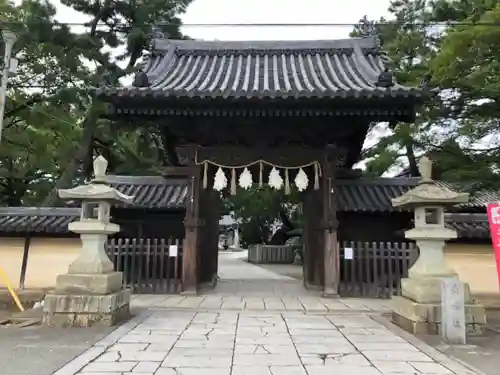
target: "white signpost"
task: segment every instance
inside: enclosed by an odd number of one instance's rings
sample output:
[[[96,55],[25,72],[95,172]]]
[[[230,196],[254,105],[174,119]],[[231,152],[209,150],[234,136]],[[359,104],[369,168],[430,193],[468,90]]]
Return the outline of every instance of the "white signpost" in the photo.
[[[353,248],[344,248],[344,259],[351,260],[353,259]]]
[[[457,277],[451,277],[449,278],[443,278],[441,286],[441,334],[443,338],[451,344],[464,345],[466,344],[466,327],[463,285]]]
[[[177,257],[178,255],[178,246],[176,245],[169,245],[169,256],[172,257]]]

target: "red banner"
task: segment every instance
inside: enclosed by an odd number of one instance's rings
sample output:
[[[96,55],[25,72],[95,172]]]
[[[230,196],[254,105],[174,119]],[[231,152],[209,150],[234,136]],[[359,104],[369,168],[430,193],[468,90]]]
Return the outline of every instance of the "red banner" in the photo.
[[[487,209],[488,220],[489,220],[490,233],[495,254],[495,255],[499,285],[500,288],[500,203],[496,203],[494,204],[488,204]]]

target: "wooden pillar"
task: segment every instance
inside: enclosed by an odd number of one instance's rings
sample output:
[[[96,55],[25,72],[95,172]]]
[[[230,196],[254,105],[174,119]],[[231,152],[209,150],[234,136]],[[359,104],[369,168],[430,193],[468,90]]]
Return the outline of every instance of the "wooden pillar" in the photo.
[[[209,219],[210,210],[211,208],[207,190],[203,189],[199,189],[199,202],[198,219],[204,223],[204,225],[198,228],[197,239],[197,243],[198,261],[197,265],[198,277],[198,283],[203,284],[211,280],[210,271],[208,266],[210,254],[209,243],[209,234],[208,228],[210,224]]]
[[[212,254],[211,258],[212,262],[211,261],[212,276],[214,284],[216,283],[218,275],[218,266],[219,244],[219,231],[220,209],[221,204],[220,199],[220,193],[216,191],[210,190],[212,210],[211,215],[211,224],[209,229],[211,234],[210,246]]]
[[[218,257],[218,235],[219,213],[219,202],[218,192],[210,189],[200,189],[199,208],[198,215],[202,225],[199,229],[198,236],[198,252],[199,256],[198,269],[198,282],[206,284],[216,282]]]
[[[186,215],[184,220],[185,234],[183,253],[182,282],[183,286],[183,294],[197,294],[198,276],[198,272],[197,268],[198,262],[198,234],[200,223],[198,214],[199,210],[199,168],[194,168],[194,173],[191,174],[189,178],[187,199],[186,206]]]
[[[323,234],[322,215],[323,197],[322,190],[312,190],[307,192],[304,201],[304,213],[305,219],[303,239],[305,249],[303,271],[304,269],[304,283],[307,288],[315,288],[320,287],[323,283],[324,265],[323,256]]]
[[[304,224],[302,236],[303,248],[304,253],[303,256],[303,280],[305,288],[309,288],[312,280],[312,268],[311,270],[312,261],[311,256],[314,250],[312,244],[313,237],[311,232],[312,232],[313,219],[312,204],[312,192],[308,191],[305,196],[303,204]]]
[[[328,150],[327,151],[323,168],[323,187],[322,185],[324,207],[323,211],[324,245],[324,288],[323,295],[326,297],[338,297],[339,275],[339,252],[337,234],[338,223],[336,215],[335,199],[334,195],[335,163],[335,152]]]

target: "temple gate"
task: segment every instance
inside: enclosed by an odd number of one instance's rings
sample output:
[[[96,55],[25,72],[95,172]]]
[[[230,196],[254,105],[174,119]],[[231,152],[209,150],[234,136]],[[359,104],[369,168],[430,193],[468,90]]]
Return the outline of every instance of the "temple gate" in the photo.
[[[339,272],[338,224],[333,196],[336,176],[350,174],[351,167],[357,162],[367,133],[372,123],[386,121],[394,124],[414,121],[416,108],[426,96],[424,89],[405,87],[397,83],[387,65],[388,61],[380,47],[373,25],[365,21],[361,28],[363,37],[325,41],[228,42],[222,41],[170,40],[158,34],[153,38],[150,53],[145,64],[134,80],[134,87],[124,88],[102,86],[97,91],[97,98],[108,103],[108,117],[116,121],[154,124],[161,129],[166,157],[171,165],[166,171],[168,177],[189,178],[189,197],[185,220],[185,240],[183,248],[183,291],[196,294],[198,284],[211,281],[217,275],[218,231],[220,192],[234,193],[237,184],[244,187],[252,183],[267,183],[276,188],[286,189],[294,183],[304,196],[305,225],[303,235],[305,252],[304,267],[304,283],[307,288],[322,288],[326,296],[337,296]]]

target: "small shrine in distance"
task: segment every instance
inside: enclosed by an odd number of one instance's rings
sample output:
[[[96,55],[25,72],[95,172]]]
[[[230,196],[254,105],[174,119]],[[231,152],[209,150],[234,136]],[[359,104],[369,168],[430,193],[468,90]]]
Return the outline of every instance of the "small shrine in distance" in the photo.
[[[94,162],[94,171],[95,179],[89,184],[65,190],[59,190],[59,196],[65,200],[80,201],[82,205],[80,220],[69,224],[69,230],[80,235],[82,246],[81,252],[76,260],[69,265],[68,272],[57,277],[55,290],[45,297],[43,312],[43,325],[69,327],[73,326],[86,327],[97,324],[112,325],[130,316],[130,291],[123,288],[123,273],[114,271],[114,266],[105,251],[106,242],[109,235],[119,232],[120,227],[116,224],[110,222],[110,210],[112,203],[132,203],[134,197],[125,195],[102,182],[104,178],[108,162],[100,155]]]
[[[403,208],[414,208],[414,228],[405,232],[405,237],[415,241],[420,251],[418,259],[408,272],[408,278],[401,279],[401,286],[402,296],[393,296],[393,322],[412,333],[438,333],[442,324],[441,311],[441,283],[444,278],[457,277],[457,273],[446,265],[443,251],[446,241],[457,237],[456,231],[445,227],[444,218],[444,208],[467,202],[470,196],[466,193],[458,193],[444,186],[438,184],[431,179],[432,161],[425,156],[420,160],[419,167],[421,179],[418,185],[401,196],[392,200],[393,206]],[[463,283],[466,324],[468,333],[479,333],[486,322],[486,315],[484,307],[472,301],[469,284]]]

